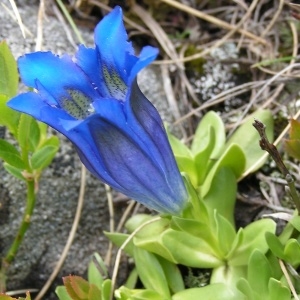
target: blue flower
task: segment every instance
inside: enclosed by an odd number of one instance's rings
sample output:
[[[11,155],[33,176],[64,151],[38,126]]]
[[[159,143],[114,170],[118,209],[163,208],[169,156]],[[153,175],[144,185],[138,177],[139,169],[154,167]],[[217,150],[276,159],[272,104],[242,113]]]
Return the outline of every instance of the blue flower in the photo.
[[[120,7],[116,8],[97,25],[95,32],[95,48],[87,48],[81,45],[74,58],[67,55],[60,57],[48,52],[37,52],[25,55],[18,60],[19,70],[23,81],[27,86],[35,88],[38,92],[30,92],[19,95],[8,102],[8,106],[14,109],[28,114],[41,121],[46,123],[66,136],[75,146],[82,161],[89,171],[104,182],[133,199],[159,212],[173,214],[180,214],[187,201],[187,192],[177,166],[158,112],[142,93],[137,85],[136,78],[137,73],[155,59],[158,53],[157,49],[148,46],[143,48],[139,56],[135,56],[131,43],[127,41],[127,36],[122,19],[122,11]]]

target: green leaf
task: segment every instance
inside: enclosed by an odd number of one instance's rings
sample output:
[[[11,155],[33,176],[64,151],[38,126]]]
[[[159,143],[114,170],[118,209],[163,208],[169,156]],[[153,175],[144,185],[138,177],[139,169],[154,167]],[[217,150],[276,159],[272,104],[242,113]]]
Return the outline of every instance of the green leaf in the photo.
[[[78,276],[73,276],[68,276],[63,278],[64,284],[69,295],[73,300],[101,300],[101,292],[95,285],[91,284],[82,278]]]
[[[212,181],[210,189],[206,195],[203,200],[212,218],[214,215],[214,210],[224,217],[235,227],[234,214],[234,210],[236,201],[237,183],[236,177],[232,169],[227,167],[223,167],[218,170],[215,174]]]
[[[216,225],[217,233],[217,240],[218,238],[219,247],[224,257],[229,253],[232,248],[236,236],[236,232],[232,224],[226,219],[215,211],[215,215],[214,217]]]
[[[209,142],[207,140],[211,138],[207,135],[211,128],[214,128],[215,138],[214,148],[210,157],[212,159],[217,159],[220,155],[224,147],[226,138],[225,133],[225,129],[224,124],[222,120],[217,113],[213,112],[214,111],[209,111],[202,119],[197,128],[195,134],[191,147],[192,152],[196,155],[198,153],[203,151],[203,150]]]
[[[6,126],[15,137],[17,136],[17,130],[19,119],[21,114],[18,112],[8,107],[6,103],[10,98],[6,95],[0,93],[0,125]]]
[[[94,300],[99,300],[99,299],[104,300],[110,300],[110,296],[112,291],[112,281],[110,279],[106,279],[102,284],[101,295],[102,297],[98,299],[96,299]]]
[[[41,170],[47,167],[52,161],[54,157],[58,150],[59,149],[55,146],[45,146],[35,152],[33,154],[31,158],[31,165],[33,170]]]
[[[4,94],[8,96],[8,97],[12,97],[16,95],[18,87],[18,83],[19,79],[18,75],[17,64],[6,42],[2,41],[1,43],[0,41],[0,75],[1,73],[0,82],[0,94]]]
[[[29,140],[29,148],[31,151],[35,151],[39,144],[40,140],[40,129],[36,120],[32,118],[30,125],[29,133],[30,131]]]
[[[8,172],[17,178],[21,180],[26,181],[26,180],[22,174],[23,170],[24,169],[20,169],[12,166],[6,163],[4,163],[4,167],[6,170]]]
[[[19,121],[17,134],[17,138],[21,149],[26,149],[26,151],[29,151],[30,145],[30,129],[33,118],[30,116],[25,114],[21,114]]]
[[[300,140],[294,140],[290,139],[285,141],[285,149],[288,154],[293,157],[299,160],[300,160]]]
[[[134,259],[137,271],[140,278],[145,288],[151,290],[155,291],[166,298],[170,298],[170,292],[167,283],[167,279],[158,259],[154,254],[142,249],[135,247],[134,250]]]
[[[235,267],[227,265],[224,265],[213,269],[212,272],[210,280],[210,284],[220,283],[224,283],[228,287],[235,293],[239,294],[239,293],[236,288],[237,283],[242,277],[246,277],[247,273],[247,268],[248,267],[244,266]]]
[[[226,284],[220,283],[214,283],[216,284],[211,284],[204,287],[198,288],[194,288],[186,289],[177,293],[173,295],[171,299],[174,300],[200,300],[204,299],[209,300],[209,299],[214,300],[245,300],[245,299],[242,295],[234,293]]]
[[[266,233],[270,232],[275,234],[276,224],[273,220],[269,219],[262,219],[249,224],[243,230],[243,240],[241,244],[232,252],[228,256],[228,264],[235,266],[247,265],[251,254],[254,249],[257,249],[264,253],[269,249],[266,239]]]
[[[189,178],[194,187],[196,188],[198,184],[198,176],[195,162],[192,158],[176,155],[178,156],[175,156],[178,167],[180,171],[188,175]]]
[[[223,259],[217,249],[213,248],[205,239],[198,237],[193,236],[185,232],[177,231],[171,229],[167,229],[160,237],[160,242],[172,255],[177,263],[187,266],[191,267],[200,268],[212,268],[217,267],[224,264]]]
[[[215,138],[216,134],[214,128],[209,126],[207,134],[207,137],[205,141],[208,144],[204,145],[203,144],[202,150],[196,153],[195,154],[194,161],[195,167],[197,171],[197,183],[196,187],[200,186],[203,182],[208,171],[212,164],[214,163],[215,159],[216,158],[212,157],[212,152],[215,146]]]
[[[67,291],[65,286],[57,286],[55,290],[56,295],[58,296],[59,300],[72,300],[72,299],[69,295]]]
[[[249,283],[254,291],[259,291],[260,295],[263,299],[267,299],[268,295],[268,283],[271,276],[271,270],[269,262],[265,256],[262,252],[256,249],[252,252],[252,253],[249,260],[248,271],[248,276],[247,276]]]
[[[88,282],[93,284],[99,288],[101,291],[102,285],[102,284],[104,280],[103,276],[108,277],[108,273],[104,263],[101,257],[98,253],[94,253],[93,257],[89,263],[88,270]]]
[[[237,288],[245,295],[247,300],[258,300],[259,298],[258,294],[253,291],[249,283],[245,278],[241,278],[237,283]]]
[[[138,274],[136,268],[135,268],[129,273],[129,277],[128,275],[125,283],[124,286],[128,288],[128,289],[132,289],[136,286],[138,279]]]
[[[119,233],[115,233],[107,232],[104,231],[105,236],[113,243],[120,248],[130,235],[127,234]],[[123,250],[130,256],[132,257],[133,255],[133,250],[134,246],[132,238],[130,241]]]
[[[1,158],[8,164],[16,168],[20,169],[24,169],[25,167],[25,165],[18,150],[11,144],[5,140],[1,139],[0,140],[0,158]]]
[[[181,141],[176,137],[169,132],[167,131],[169,141],[172,149],[175,156],[180,156],[190,158],[194,157],[193,156],[191,152],[187,146]]]
[[[289,134],[290,134],[290,139],[300,140],[300,122],[298,120],[292,119],[291,118],[290,124],[291,126]]]
[[[289,239],[284,248],[284,253],[285,261],[289,263],[293,266],[299,267],[298,266],[300,262],[300,247],[299,242],[295,239]]]
[[[231,144],[224,153],[218,160],[209,172],[202,186],[200,191],[203,198],[208,193],[211,187],[212,182],[216,174],[222,167],[226,167],[231,169],[235,175],[237,179],[241,176],[244,170],[245,166],[245,156],[243,152],[239,146],[235,144]]]
[[[233,144],[237,144],[241,148],[245,155],[246,160],[246,164],[245,168],[246,172],[251,169],[251,173],[257,170],[264,164],[265,160],[261,160],[262,156],[266,153],[260,148],[259,143],[260,137],[255,129],[252,124],[255,118],[260,121],[266,126],[266,133],[268,138],[272,143],[274,134],[274,124],[272,114],[270,110],[264,110],[260,109],[248,117],[246,121],[241,125],[226,143],[226,148],[230,147]]]
[[[269,300],[289,300],[291,299],[291,295],[290,290],[286,287],[279,281],[274,279],[275,278],[270,278],[268,286],[269,292]]]
[[[159,256],[157,258],[162,268],[166,278],[169,287],[171,291],[171,293],[175,293],[185,289],[185,287],[183,279],[180,271],[176,264],[172,263],[169,261]]]
[[[266,235],[266,240],[269,247],[272,252],[273,252],[275,256],[279,258],[284,259],[284,247],[282,243],[281,243],[279,238],[273,233],[269,232],[267,232]]]

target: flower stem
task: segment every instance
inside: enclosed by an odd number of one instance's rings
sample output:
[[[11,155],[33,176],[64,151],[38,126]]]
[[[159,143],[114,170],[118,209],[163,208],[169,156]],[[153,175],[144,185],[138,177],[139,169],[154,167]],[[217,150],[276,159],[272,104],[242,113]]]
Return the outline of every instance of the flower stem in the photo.
[[[35,180],[31,179],[26,180],[27,188],[27,195],[25,212],[24,213],[21,224],[13,242],[5,257],[3,258],[1,263],[0,278],[0,293],[5,292],[6,288],[6,274],[9,267],[16,255],[21,243],[30,224],[31,218],[35,204],[36,198],[35,184]]]

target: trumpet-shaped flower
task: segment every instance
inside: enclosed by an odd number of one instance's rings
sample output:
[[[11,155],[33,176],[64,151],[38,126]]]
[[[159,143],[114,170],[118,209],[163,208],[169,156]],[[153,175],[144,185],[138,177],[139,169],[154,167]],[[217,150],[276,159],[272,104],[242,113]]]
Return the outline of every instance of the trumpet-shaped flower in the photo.
[[[54,128],[66,136],[75,146],[83,163],[91,173],[115,189],[134,199],[148,207],[163,213],[179,214],[187,202],[187,193],[181,176],[179,172],[160,117],[157,111],[140,90],[136,81],[136,75],[144,67],[154,60],[158,53],[157,49],[149,46],[143,48],[139,56],[135,56],[131,43],[127,41],[127,36],[122,19],[122,11],[120,7],[116,8],[97,25],[95,32],[95,48],[87,48],[81,44],[74,58],[67,55],[60,57],[48,52],[37,52],[25,55],[18,60],[19,69],[22,80],[27,86],[35,88],[37,92],[30,92],[18,95],[9,102],[7,106],[30,115]]]

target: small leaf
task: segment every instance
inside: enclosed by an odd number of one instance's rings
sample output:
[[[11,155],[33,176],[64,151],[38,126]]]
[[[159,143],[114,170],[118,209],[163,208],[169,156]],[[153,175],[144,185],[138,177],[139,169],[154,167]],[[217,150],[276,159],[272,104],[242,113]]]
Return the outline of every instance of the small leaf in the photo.
[[[0,75],[1,73],[0,82],[0,94],[4,94],[8,96],[8,97],[12,97],[16,95],[18,87],[18,83],[19,79],[18,75],[17,64],[6,42],[2,41],[1,43],[0,41]]]
[[[21,180],[26,181],[26,180],[22,174],[23,170],[24,169],[20,169],[12,166],[6,163],[4,163],[4,167],[6,170],[8,172],[17,178]]]
[[[21,114],[18,112],[10,108],[6,105],[7,101],[10,99],[7,95],[1,94],[0,95],[0,125],[6,126],[15,137],[17,136],[17,130],[19,119]]]
[[[206,141],[207,144],[204,146],[203,144],[202,150],[196,153],[195,152],[194,164],[197,171],[197,183],[196,188],[202,184],[209,169],[214,162],[216,158],[212,157],[212,152],[214,149],[216,141],[215,140],[216,133],[213,127],[209,127],[208,129]]]
[[[285,140],[285,149],[288,154],[293,157],[299,160],[300,160],[300,140],[298,139],[291,139],[289,140]]]
[[[258,300],[257,294],[253,291],[249,283],[245,278],[241,278],[237,283],[237,288],[245,295],[247,300]]]
[[[97,299],[94,300],[108,300],[112,299],[110,297],[112,290],[112,283],[110,279],[106,279],[102,284],[101,293],[101,298]]]
[[[217,249],[213,248],[207,241],[199,237],[195,237],[185,232],[177,231],[171,229],[167,229],[160,237],[159,241],[172,255],[177,263],[187,266],[191,267],[200,268],[212,268],[217,267],[224,264],[223,259]],[[153,252],[156,250],[152,248]]]
[[[16,168],[23,169],[25,168],[25,165],[21,157],[19,152],[15,147],[5,140],[1,139],[0,140],[0,158],[1,158],[7,163],[12,166]]]
[[[231,168],[225,167],[219,169],[215,174],[211,184],[211,187],[209,191],[206,195],[203,200],[212,218],[215,210],[221,215],[227,219],[233,226],[235,225],[234,216],[234,211],[236,200],[237,184],[237,180],[235,175]]]
[[[275,278],[270,278],[268,286],[269,290],[269,300],[289,300],[291,299],[291,295],[290,290],[286,287],[279,281],[274,279]]]
[[[115,233],[107,232],[104,231],[105,236],[113,243],[120,248],[130,235],[127,234],[119,233]],[[123,250],[130,256],[132,257],[133,255],[133,251],[134,245],[132,239],[130,241]]]
[[[170,298],[170,292],[167,284],[167,280],[164,272],[155,254],[149,252],[140,248],[136,247],[134,249],[134,259],[137,271],[142,282],[146,289],[155,291],[166,298]]]
[[[242,150],[239,146],[235,144],[231,144],[229,147],[218,160],[209,172],[202,186],[201,187],[201,193],[202,197],[206,197],[205,196],[208,192],[210,190],[213,179],[218,171],[223,167],[226,167],[231,169],[235,175],[237,180],[240,176],[241,176],[244,170],[245,166],[245,156]]]
[[[255,118],[263,123],[266,127],[266,134],[271,143],[273,141],[274,131],[274,125],[272,113],[268,110],[264,110],[260,109],[248,117],[246,121],[241,125],[226,143],[226,148],[233,144],[237,144],[241,148],[245,155],[246,163],[245,170],[251,169],[251,173],[257,170],[264,164],[265,160],[260,160],[265,153],[260,147],[259,144],[260,136],[254,128],[252,124]],[[256,162],[260,161],[260,163]]]
[[[169,261],[159,256],[157,258],[161,266],[166,277],[167,282],[170,289],[172,293],[175,293],[185,289],[185,287],[183,279],[180,271],[176,264],[172,263]]]
[[[215,283],[199,288],[194,288],[186,289],[177,293],[173,295],[171,299],[174,300],[200,300],[204,299],[223,300],[244,300],[244,298],[239,294],[234,293],[226,284],[220,283]]]
[[[78,276],[68,276],[63,278],[64,284],[69,295],[73,300],[101,300],[101,292],[94,284],[90,284],[89,282]]]
[[[252,253],[249,260],[248,271],[248,275],[247,277],[252,289],[255,291],[259,291],[263,299],[267,299],[268,295],[268,283],[271,276],[271,270],[269,262],[265,256],[262,252],[256,249],[252,252]]]
[[[45,146],[35,152],[33,154],[31,158],[31,165],[33,170],[41,170],[47,167],[52,161],[58,150],[59,149],[55,146]]]
[[[291,122],[290,134],[289,132],[290,136],[290,139],[300,140],[300,122],[297,120],[293,119],[291,119],[290,124]]]
[[[101,257],[98,253],[94,253],[93,258],[90,262],[89,264],[88,271],[88,282],[95,285],[96,286],[101,290],[102,284],[104,280],[102,273],[103,273],[106,278],[108,275],[107,270],[103,261]]]
[[[65,286],[57,286],[55,290],[56,295],[58,296],[59,300],[72,300],[72,299],[69,295],[67,291]]]
[[[280,241],[280,240],[274,233],[268,232],[266,234],[266,240],[269,247],[272,252],[273,252],[275,256],[281,259],[284,259],[284,247]]]
[[[17,133],[17,138],[21,149],[26,149],[26,151],[29,151],[30,145],[30,129],[33,118],[30,116],[25,114],[21,114],[19,121]]]
[[[209,111],[202,119],[197,128],[195,134],[192,144],[191,149],[194,154],[201,152],[208,143],[207,140],[210,137],[206,134],[210,131],[211,126],[214,130],[215,136],[214,148],[211,154],[211,159],[217,159],[220,155],[224,147],[225,143],[225,129],[224,124],[222,120],[217,113],[213,112],[214,111]]]
[[[284,249],[284,253],[285,261],[289,263],[293,266],[298,266],[300,262],[300,247],[299,242],[295,239],[290,239],[286,244]]]
[[[222,252],[223,256],[226,256],[230,251],[232,247],[234,240],[236,236],[236,232],[232,224],[225,218],[216,211],[215,210],[215,215],[214,217],[216,225],[217,231],[217,235],[218,239],[219,247]]]
[[[264,253],[269,249],[266,239],[266,233],[275,233],[276,224],[273,220],[269,219],[262,219],[249,224],[243,230],[243,240],[241,244],[234,250],[236,251],[231,252],[228,258],[228,264],[235,266],[247,265],[251,254],[254,249],[257,249]]]
[[[126,281],[124,285],[126,287],[129,289],[133,289],[136,285],[138,280],[138,274],[136,268],[134,268],[129,274],[127,277]]]

